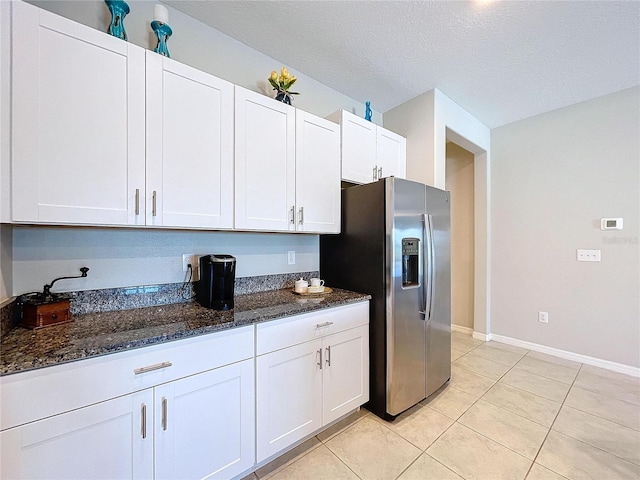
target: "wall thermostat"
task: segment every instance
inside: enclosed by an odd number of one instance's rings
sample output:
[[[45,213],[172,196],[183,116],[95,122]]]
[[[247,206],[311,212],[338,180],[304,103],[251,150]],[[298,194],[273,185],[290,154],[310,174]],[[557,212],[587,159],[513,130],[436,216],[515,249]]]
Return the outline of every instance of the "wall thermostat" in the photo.
[[[601,230],[623,230],[623,218],[601,218]]]

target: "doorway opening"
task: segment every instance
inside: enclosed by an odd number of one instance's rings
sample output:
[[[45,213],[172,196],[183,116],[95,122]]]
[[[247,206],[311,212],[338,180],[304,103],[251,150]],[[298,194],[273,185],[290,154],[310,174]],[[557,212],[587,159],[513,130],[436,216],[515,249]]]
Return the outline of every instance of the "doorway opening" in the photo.
[[[475,173],[474,168],[475,155],[452,141],[447,141],[446,146],[445,189],[451,192],[451,321],[453,329],[469,334],[474,332],[474,308],[475,244],[474,227],[475,223],[474,212],[475,208],[474,199],[475,195],[474,184]]]

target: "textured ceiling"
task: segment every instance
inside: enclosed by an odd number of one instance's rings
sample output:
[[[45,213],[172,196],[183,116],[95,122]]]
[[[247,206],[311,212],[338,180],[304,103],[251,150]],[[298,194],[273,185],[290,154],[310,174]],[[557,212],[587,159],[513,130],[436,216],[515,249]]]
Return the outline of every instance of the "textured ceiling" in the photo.
[[[424,92],[437,88],[489,127],[493,128],[525,118],[640,84],[640,1],[426,1],[263,1],[227,0],[204,1],[171,0],[164,2],[289,66],[291,71],[299,71],[359,101],[371,100],[373,109],[384,112]]]

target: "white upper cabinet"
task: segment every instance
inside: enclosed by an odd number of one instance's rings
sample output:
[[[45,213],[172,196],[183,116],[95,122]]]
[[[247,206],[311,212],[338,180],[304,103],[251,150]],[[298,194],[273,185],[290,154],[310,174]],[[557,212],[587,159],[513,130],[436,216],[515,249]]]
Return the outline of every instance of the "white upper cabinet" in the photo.
[[[342,111],[341,123],[342,133],[342,179],[356,183],[368,183],[373,181],[376,167],[376,125],[362,118],[356,116],[348,112]]]
[[[12,2],[12,89],[11,222],[81,225],[127,225],[285,232],[338,233],[340,229],[340,131],[338,125],[213,76],[127,42],[23,2]],[[367,159],[375,155],[376,125],[361,120],[370,138],[352,150]],[[6,160],[2,170],[10,171]]]
[[[223,229],[233,227],[233,84],[147,50],[146,55],[146,125],[147,131],[146,224],[179,227],[197,227]]]
[[[145,123],[144,114],[145,54],[142,48],[22,2],[13,2],[12,127],[12,221],[21,222],[130,225],[145,223],[144,206],[141,197],[144,193]]]
[[[300,110],[296,110],[296,230],[306,232],[329,233],[340,233],[340,202],[341,198],[340,185],[340,125]]]
[[[236,86],[235,105],[235,227],[239,229],[325,233],[338,233],[340,228],[340,182],[339,125],[299,110],[258,93]]]
[[[377,139],[376,143],[377,149],[377,157],[378,179],[393,176],[401,178],[406,178],[406,139],[395,133],[380,127],[377,127]]]
[[[295,108],[255,92],[236,86],[235,91],[235,227],[239,229],[281,231],[295,230]]]
[[[342,138],[342,158],[341,177],[344,181],[361,184],[373,182],[385,177],[394,176],[402,178],[406,178],[406,139],[403,137],[373,123],[341,109],[329,118],[340,122]]]

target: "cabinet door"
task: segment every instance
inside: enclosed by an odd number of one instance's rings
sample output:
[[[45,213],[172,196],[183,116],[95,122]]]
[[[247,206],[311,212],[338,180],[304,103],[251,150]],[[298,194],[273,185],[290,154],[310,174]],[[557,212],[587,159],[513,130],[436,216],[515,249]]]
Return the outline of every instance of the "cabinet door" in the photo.
[[[278,231],[295,231],[295,108],[260,94],[236,86],[235,93],[235,228],[240,229],[248,229]]]
[[[233,228],[233,85],[225,81],[147,50],[146,55],[146,92],[147,156],[146,169],[147,191],[147,225],[158,225],[182,227]]]
[[[127,42],[22,2],[13,2],[12,189],[12,221],[87,224],[144,224],[144,205],[135,201],[144,194],[145,121],[144,117],[145,97],[144,49]]]
[[[322,427],[322,341],[319,339],[290,347],[257,357],[257,390],[256,394],[257,428],[257,463],[264,460]]]
[[[156,435],[155,452],[155,479],[199,479],[203,478],[218,479],[231,478],[252,467],[255,462],[255,422],[254,368],[253,359],[243,361],[169,383],[155,388],[155,429]]]
[[[383,178],[393,176],[400,178],[406,178],[406,139],[395,133],[381,127],[377,127],[377,156],[378,178]]]
[[[340,125],[299,110],[296,113],[296,227],[297,231],[325,233],[340,233]]]
[[[376,159],[376,125],[371,122],[352,114],[348,112],[342,111],[341,121],[342,137],[342,179],[349,182],[358,183],[369,183],[375,180],[374,171]]]
[[[22,479],[118,479],[153,478],[153,427],[152,423],[153,397],[151,390],[144,390],[138,393],[121,397],[4,431],[0,435],[1,445],[1,478]]]
[[[324,356],[323,399],[323,423],[327,424],[365,403],[369,400],[369,326],[365,325],[328,336],[323,339]]]

